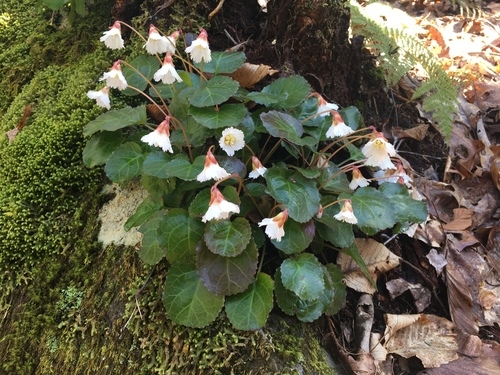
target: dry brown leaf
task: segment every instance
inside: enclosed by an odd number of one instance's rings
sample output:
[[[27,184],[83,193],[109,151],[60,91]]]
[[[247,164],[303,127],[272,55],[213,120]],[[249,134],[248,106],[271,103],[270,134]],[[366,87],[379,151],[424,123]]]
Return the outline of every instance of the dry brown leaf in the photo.
[[[498,108],[500,104],[500,82],[488,81],[490,82],[480,82],[474,84],[475,94],[475,103],[480,109],[484,111],[490,109]]]
[[[405,358],[409,358],[414,356],[418,357],[426,368],[437,367],[450,362],[458,358],[457,350],[458,346],[456,338],[457,332],[455,325],[451,322],[443,318],[432,315],[421,314],[415,315],[394,315],[386,314],[385,316],[387,327],[384,335],[386,339],[385,346],[388,352],[397,354]]]
[[[444,267],[446,266],[447,262],[443,254],[439,253],[438,253],[436,249],[431,249],[427,255],[426,256],[429,261],[429,262],[435,269],[438,276],[440,275]]]
[[[496,157],[492,162],[490,168],[490,173],[493,181],[497,189],[500,191],[500,157]]]
[[[448,232],[461,232],[468,229],[472,226],[472,216],[475,212],[471,209],[461,208],[456,208],[452,211],[454,212],[454,217],[452,221],[443,225],[443,229]]]
[[[428,288],[424,287],[420,284],[412,284],[405,280],[400,278],[391,280],[386,283],[386,287],[390,295],[391,299],[394,299],[402,294],[408,290],[412,294],[417,312],[421,312],[430,305],[431,301],[431,293]]]
[[[362,239],[356,238],[355,242],[361,257],[364,261],[372,278],[376,281],[379,275],[399,265],[399,258],[382,244],[372,239]],[[351,257],[343,253],[339,253],[337,261],[344,275],[344,280],[349,287],[360,292],[371,294],[375,293],[376,290],[369,279],[364,275],[359,266]]]
[[[252,87],[261,80],[268,75],[272,75],[278,72],[278,70],[271,69],[271,66],[261,64],[259,65],[247,63],[244,63],[241,67],[231,74],[230,76],[239,83],[241,87],[248,88]]]
[[[492,342],[484,343],[477,342],[476,338],[474,344],[479,347],[472,353],[480,353],[480,356],[470,355],[465,355],[454,361],[443,365],[438,368],[428,369],[417,374],[419,375],[488,375],[497,374],[500,367],[500,344]]]
[[[422,141],[427,133],[429,126],[428,124],[422,124],[414,127],[410,129],[404,129],[395,127],[392,129],[394,138],[400,139],[409,138],[419,141]]]
[[[480,272],[485,270],[485,261],[480,255],[473,251],[465,250],[459,253],[454,246],[455,239],[450,238],[448,242],[448,250],[446,272],[445,271],[449,306],[452,319],[460,330],[470,334],[477,334],[479,330],[479,321],[482,316],[481,308],[476,301],[477,295],[483,278]]]
[[[442,35],[441,31],[436,27],[432,25],[429,25],[428,34],[432,40],[434,40],[439,46],[440,47],[438,52],[438,57],[442,58],[443,57],[448,57],[449,55],[449,48],[446,44]]]
[[[446,235],[442,228],[442,223],[437,220],[429,220],[424,224],[420,225],[416,230],[414,238],[419,240],[430,245],[431,247],[440,248],[446,237]]]

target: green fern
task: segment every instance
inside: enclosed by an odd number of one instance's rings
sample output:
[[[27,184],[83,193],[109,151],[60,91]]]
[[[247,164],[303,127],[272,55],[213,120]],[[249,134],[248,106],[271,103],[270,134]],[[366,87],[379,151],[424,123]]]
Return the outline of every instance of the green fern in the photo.
[[[368,46],[378,52],[378,60],[386,75],[386,81],[389,86],[393,86],[412,68],[419,66],[425,70],[428,76],[428,80],[422,84],[414,93],[411,100],[423,97],[422,109],[431,112],[438,128],[449,141],[453,124],[453,115],[457,110],[458,98],[456,85],[440,65],[438,58],[415,37],[400,29],[389,28],[378,23],[363,12],[359,6],[351,4],[351,24],[354,31],[366,38]]]

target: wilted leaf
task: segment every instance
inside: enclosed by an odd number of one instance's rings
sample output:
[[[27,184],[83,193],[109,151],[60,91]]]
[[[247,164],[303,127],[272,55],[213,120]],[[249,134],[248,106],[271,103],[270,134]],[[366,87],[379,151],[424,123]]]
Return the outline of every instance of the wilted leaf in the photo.
[[[369,272],[373,280],[377,280],[378,276],[399,265],[399,258],[391,252],[382,244],[372,239],[362,239],[356,238],[355,243],[359,250],[360,255],[366,265]],[[370,279],[367,278],[360,268],[357,262],[347,255],[340,251],[337,261],[345,276],[345,283],[351,288],[364,293],[373,294],[376,290]]]
[[[400,278],[391,280],[386,283],[386,287],[390,295],[391,299],[394,299],[402,294],[408,290],[412,294],[417,312],[421,312],[429,306],[431,302],[431,293],[429,289],[425,287],[418,283],[414,284],[410,283],[403,279]]]

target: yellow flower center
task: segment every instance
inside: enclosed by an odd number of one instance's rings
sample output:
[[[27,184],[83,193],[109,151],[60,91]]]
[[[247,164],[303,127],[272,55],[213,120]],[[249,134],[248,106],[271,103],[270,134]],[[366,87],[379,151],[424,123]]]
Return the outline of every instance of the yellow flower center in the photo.
[[[374,146],[379,149],[384,149],[385,147],[385,146],[383,141],[379,139],[376,139],[374,143]]]
[[[228,146],[233,146],[236,142],[236,138],[231,134],[227,134],[224,138],[224,144]]]

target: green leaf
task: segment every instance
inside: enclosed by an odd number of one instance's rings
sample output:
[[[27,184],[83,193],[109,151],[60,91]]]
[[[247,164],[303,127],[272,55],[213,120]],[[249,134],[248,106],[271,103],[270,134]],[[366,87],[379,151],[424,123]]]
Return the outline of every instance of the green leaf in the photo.
[[[345,124],[349,126],[351,129],[356,130],[359,128],[362,123],[362,117],[360,112],[358,108],[354,106],[350,106],[339,110],[339,112]]]
[[[272,104],[279,103],[277,102],[284,101],[287,97],[288,96],[284,93],[277,95],[278,94],[273,94],[261,92],[251,92],[245,96],[256,103],[266,106],[270,106]]]
[[[86,167],[91,168],[96,166],[105,164],[114,150],[122,143],[122,132],[119,130],[114,132],[103,132],[93,135],[86,144],[83,150],[83,160]]]
[[[339,266],[331,263],[328,263],[325,268],[325,284],[327,284],[326,289],[330,290],[332,293],[325,307],[324,312],[329,315],[333,315],[337,313],[345,304],[346,300],[346,285],[343,281],[344,276]]]
[[[85,1],[86,0],[72,0],[72,4],[73,4],[75,8],[77,13],[80,15],[84,15],[86,14]]]
[[[205,161],[205,155],[198,156],[194,161],[192,165],[188,158],[185,154],[178,154],[170,161],[165,166],[167,173],[169,177],[176,177],[186,181],[191,181],[196,179],[199,173],[203,170]]]
[[[320,169],[320,177],[318,180],[318,184],[321,185],[324,190],[336,193],[347,192],[353,192],[349,187],[349,182],[344,172],[332,162],[328,162],[328,165]]]
[[[208,63],[203,63],[203,73],[212,73],[216,75],[223,73],[232,73],[242,66],[246,58],[245,54],[242,52],[230,52],[225,51],[221,52],[212,52],[211,55],[212,60]],[[198,66],[200,64],[195,64]]]
[[[324,240],[328,241],[338,248],[344,248],[350,246],[354,241],[353,225],[340,221],[324,213],[321,219],[317,219],[316,228],[319,234]],[[339,207],[337,204],[333,207]],[[335,214],[339,212],[340,208],[336,212]]]
[[[273,295],[274,283],[271,277],[264,273],[259,273],[253,283],[249,286],[247,290],[242,293],[228,297],[225,304],[225,309],[228,319],[235,328],[241,330],[256,330],[265,326],[270,312],[273,306]]]
[[[223,307],[224,301],[224,296],[219,296],[212,293],[205,287],[198,276],[194,262],[186,261],[181,261],[173,264],[167,272],[163,293],[163,302],[168,316],[174,323],[195,328],[201,328],[206,326],[215,320]]]
[[[243,292],[253,282],[258,263],[258,249],[252,240],[245,249],[238,255],[234,257],[226,257],[215,254],[208,249],[203,243],[199,246],[197,254],[197,267],[199,276],[208,290],[218,295],[231,295]]]
[[[411,198],[406,187],[398,183],[391,183],[387,182],[380,185],[379,189],[390,201],[395,213],[397,221],[401,223],[412,222],[424,222],[427,218],[428,212],[426,203]]]
[[[214,129],[235,126],[239,125],[242,121],[247,111],[246,107],[242,104],[223,104],[218,109],[214,107],[210,108],[205,107],[203,108],[199,108],[191,106],[189,110],[189,114],[194,117],[195,120],[207,128]]]
[[[301,123],[295,118],[287,114],[273,110],[269,112],[260,114],[260,117],[264,126],[272,136],[279,138],[283,138],[297,145],[302,145],[303,141],[301,138],[303,134],[303,129]]]
[[[154,265],[158,263],[165,255],[165,251],[164,247],[160,244],[158,235],[157,230],[159,226],[161,218],[161,214],[159,213],[152,217],[139,228],[139,230],[143,235],[141,248],[139,249],[138,254],[142,261],[143,261],[147,264]]]
[[[285,234],[281,241],[271,240],[274,246],[282,251],[286,254],[296,254],[303,251],[311,244],[313,239],[314,239],[315,229],[314,221],[312,220],[302,224],[297,222],[292,219],[288,219],[284,225]]]
[[[57,11],[62,9],[63,6],[71,0],[43,0],[43,4],[45,4],[49,9]]]
[[[226,102],[237,90],[239,86],[237,82],[226,76],[215,76],[206,83],[203,88],[196,90],[188,99],[191,104],[196,107],[212,107]]]
[[[166,179],[164,178],[160,178],[143,174],[141,177],[141,183],[144,188],[148,191],[150,195],[154,197],[160,201],[163,201],[163,196],[170,193],[174,190],[176,186],[176,182],[175,178]]]
[[[233,257],[239,255],[247,246],[251,237],[251,228],[249,222],[244,218],[238,217],[233,221],[225,220],[213,221],[209,222],[206,227],[204,238],[208,248],[214,253],[226,257]]]
[[[167,170],[167,164],[173,159],[173,155],[160,151],[156,151],[148,154],[144,161],[142,169],[142,173],[149,176],[153,176],[159,178],[168,178],[170,175]]]
[[[126,64],[122,70],[128,85],[134,87],[140,91],[144,91],[153,78],[154,74],[159,68],[160,64],[155,55],[140,55],[130,62],[128,63],[134,67],[132,68]],[[140,95],[138,91],[128,88],[120,92],[125,95],[130,96]]]
[[[288,210],[289,216],[296,221],[301,223],[309,221],[318,211],[320,202],[320,196],[315,181],[307,179],[298,173],[291,173],[285,168],[277,166],[273,166],[267,170],[264,176],[266,180],[269,193],[276,201],[285,206]]]
[[[363,230],[370,230],[370,228],[377,232],[381,230],[393,227],[396,222],[396,219],[391,200],[381,192],[371,187],[361,187],[363,188],[358,188],[350,198],[352,202],[353,211],[358,221],[358,227]],[[344,198],[343,194],[340,198]]]
[[[301,300],[313,300],[318,298],[325,288],[323,277],[322,265],[313,254],[305,253],[301,253],[301,254],[284,260],[280,267],[281,273],[281,277],[284,287],[295,293]]]
[[[166,258],[171,264],[196,254],[196,248],[203,236],[205,225],[197,218],[190,217],[185,209],[177,208],[171,209],[163,216],[159,226],[158,232],[161,242],[166,248]]]
[[[127,142],[116,149],[111,155],[104,169],[107,176],[114,182],[122,182],[137,176],[141,173],[142,166],[145,156],[142,152],[141,147],[137,144],[133,142]]]
[[[301,76],[295,75],[297,76],[292,76],[278,79],[263,89],[262,92],[279,96],[286,95],[286,99],[279,101],[278,105],[283,108],[293,108],[301,104],[304,99],[308,96],[311,90],[307,81]]]
[[[125,231],[128,231],[132,228],[138,226],[142,224],[154,214],[160,210],[163,206],[163,202],[151,196],[147,196],[139,205],[136,210],[134,214],[128,218],[124,226]]]
[[[147,120],[146,110],[146,106],[140,106],[136,107],[126,107],[121,109],[108,111],[99,116],[94,120],[84,126],[83,131],[84,136],[90,136],[99,131],[113,131],[133,125],[141,124],[145,124]]]
[[[193,200],[189,208],[189,214],[192,216],[201,216],[205,214],[208,209],[211,196],[210,189],[201,190]],[[240,205],[241,201],[237,191],[233,186],[227,186],[221,191],[226,200],[235,204]]]
[[[295,315],[302,321],[307,322],[311,322],[319,318],[323,311],[323,306],[318,298],[314,300],[301,300],[296,294],[285,287],[282,281],[282,273],[278,267],[275,274],[275,293],[278,306],[288,315]]]

